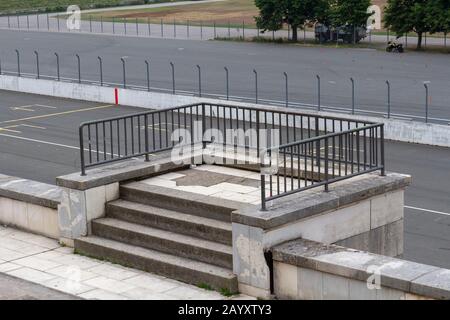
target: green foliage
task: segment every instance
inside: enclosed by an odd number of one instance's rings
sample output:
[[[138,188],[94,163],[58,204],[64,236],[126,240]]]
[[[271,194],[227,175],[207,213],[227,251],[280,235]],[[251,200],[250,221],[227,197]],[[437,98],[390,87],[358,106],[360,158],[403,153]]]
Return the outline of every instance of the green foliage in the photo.
[[[255,0],[255,5],[260,9],[260,15],[255,18],[258,27],[264,31],[275,31],[281,29],[284,23],[290,25],[293,32],[293,40],[297,41],[297,32],[298,28],[302,28],[306,22],[314,22],[326,18],[328,7],[328,0]]]
[[[371,0],[333,0],[331,4],[331,11],[330,9],[331,20],[334,26],[340,26],[347,25],[355,27],[364,27],[367,25],[367,21],[371,14],[366,11],[371,4]]]
[[[357,27],[362,27],[366,26],[367,20],[371,14],[366,11],[371,4],[371,0],[255,0],[256,5],[260,11],[260,15],[255,18],[257,23],[258,27],[264,31],[275,31],[281,29],[285,23],[290,25],[293,31],[293,40],[297,41],[297,29],[303,27],[305,23],[314,23],[319,22],[329,25],[331,24],[336,26],[349,25]]]
[[[385,12],[385,26],[396,33],[400,36],[408,32],[414,32],[418,34],[418,42],[417,47],[421,49],[422,41],[422,37],[425,32],[432,33],[446,31],[450,29],[450,2],[447,0],[388,0],[387,6]]]

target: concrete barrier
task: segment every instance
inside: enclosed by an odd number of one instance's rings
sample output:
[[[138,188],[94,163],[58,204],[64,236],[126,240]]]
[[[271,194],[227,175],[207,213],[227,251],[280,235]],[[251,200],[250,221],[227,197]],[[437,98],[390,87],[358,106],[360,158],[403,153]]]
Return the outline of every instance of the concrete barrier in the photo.
[[[450,299],[450,270],[350,249],[334,245],[328,245],[317,242],[299,239],[279,245],[273,248],[274,271],[274,285],[275,295],[280,299],[323,300],[412,300],[435,299]]]
[[[59,239],[60,234],[58,216],[58,208],[60,204],[62,189],[58,187],[38,182],[0,174],[0,224],[16,227],[21,229],[46,236],[55,239]]]
[[[182,105],[199,103],[230,104],[230,101],[171,94],[110,87],[49,80],[0,75],[0,90],[6,90],[66,98],[112,104],[116,103],[124,105],[153,109],[162,109]],[[300,110],[307,114],[338,117],[348,119],[385,123],[385,137],[390,140],[446,147],[450,147],[450,126],[397,119],[390,119],[374,117],[326,112],[318,112],[307,110]],[[285,110],[287,108],[238,102],[232,102],[232,104],[238,106]],[[299,112],[299,107],[291,109]]]

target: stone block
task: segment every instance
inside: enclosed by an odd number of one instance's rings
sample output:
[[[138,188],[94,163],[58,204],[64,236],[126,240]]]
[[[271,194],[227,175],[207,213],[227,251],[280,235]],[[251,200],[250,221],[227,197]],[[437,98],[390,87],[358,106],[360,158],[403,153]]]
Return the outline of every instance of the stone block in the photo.
[[[349,298],[350,279],[326,273],[323,273],[323,300],[348,300]]]
[[[403,219],[404,215],[404,190],[398,190],[393,192],[389,192],[377,197],[371,199],[371,229],[375,229],[393,222]]]
[[[274,288],[275,294],[278,299],[298,299],[298,268],[292,265],[278,262],[274,262]]]
[[[319,300],[323,299],[323,273],[314,270],[303,268],[297,268],[298,276],[298,280],[297,284],[298,290],[298,299],[305,300]]]

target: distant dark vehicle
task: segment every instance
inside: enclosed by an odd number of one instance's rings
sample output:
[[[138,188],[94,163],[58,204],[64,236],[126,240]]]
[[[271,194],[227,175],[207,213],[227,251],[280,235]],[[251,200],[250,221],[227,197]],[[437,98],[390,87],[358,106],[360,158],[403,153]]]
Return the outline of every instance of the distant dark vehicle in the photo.
[[[389,41],[387,47],[386,46],[386,51],[389,52],[403,53],[404,51],[403,45],[392,41]]]
[[[355,27],[347,25],[338,27],[330,27],[323,24],[317,23],[315,26],[315,36],[316,40],[322,43],[330,42],[331,41],[335,42],[341,40],[345,43],[358,43],[367,36],[366,28],[360,27]]]

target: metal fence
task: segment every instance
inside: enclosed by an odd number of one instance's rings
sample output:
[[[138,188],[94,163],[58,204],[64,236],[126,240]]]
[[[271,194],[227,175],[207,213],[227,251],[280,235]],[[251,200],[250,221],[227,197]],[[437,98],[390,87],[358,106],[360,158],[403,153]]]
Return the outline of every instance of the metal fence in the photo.
[[[246,153],[252,153],[255,159],[261,159],[262,207],[266,209],[266,202],[303,190],[324,185],[328,188],[328,184],[361,174],[381,169],[384,175],[384,146],[383,125],[331,117],[322,117],[303,113],[203,103],[87,122],[80,125],[79,131],[81,166],[81,174],[85,175],[88,168],[133,158],[144,157],[148,162],[151,154],[170,150],[182,146],[198,146],[203,149],[213,144],[226,150],[229,146],[235,154],[240,153],[239,148],[244,148]],[[267,166],[272,170],[275,164],[275,172],[266,173]],[[266,194],[266,179],[269,179],[268,193]],[[276,180],[276,191],[271,183]],[[190,158],[194,157],[196,153],[190,153]],[[285,183],[280,187],[281,178]],[[279,161],[279,156],[283,157],[283,161]],[[301,186],[303,180],[305,185]]]
[[[43,79],[91,84],[97,84],[101,86],[113,86],[140,90],[189,95],[207,98],[242,101],[263,104],[291,107],[299,107],[321,111],[341,112],[346,113],[387,117],[398,117],[402,119],[408,118],[412,120],[428,122],[441,123],[446,125],[450,123],[450,119],[433,116],[431,110],[431,82],[426,82],[416,88],[419,94],[423,93],[423,109],[416,114],[396,112],[392,102],[398,95],[394,96],[390,80],[382,81],[384,89],[379,96],[383,98],[383,105],[376,106],[383,111],[361,108],[357,99],[358,95],[358,89],[363,90],[362,86],[352,77],[346,81],[348,85],[349,107],[328,105],[323,104],[324,98],[329,98],[324,93],[327,78],[318,75],[310,82],[315,84],[312,92],[308,92],[308,96],[312,96],[315,103],[307,103],[303,101],[296,101],[291,97],[292,93],[289,91],[291,79],[287,72],[280,72],[281,80],[278,86],[285,100],[273,100],[261,97],[264,92],[260,87],[260,83],[264,80],[255,68],[252,72],[253,87],[251,96],[239,96],[232,94],[230,87],[231,69],[227,66],[223,66],[223,88],[221,93],[206,92],[202,86],[204,69],[199,65],[193,66],[192,70],[197,76],[192,78],[192,90],[182,90],[177,87],[176,71],[177,65],[173,62],[169,62],[167,70],[170,74],[166,82],[152,76],[151,58],[138,63],[142,64],[142,83],[129,83],[127,69],[131,61],[122,57],[114,67],[105,66],[102,57],[98,56],[95,62],[98,66],[94,72],[98,74],[93,78],[85,76],[82,72],[82,66],[89,64],[78,54],[73,54],[73,61],[76,65],[74,70],[75,76],[71,78],[61,74],[62,67],[59,54],[55,52],[52,57],[44,56],[45,60],[54,59],[55,63],[50,75],[42,72],[39,52],[35,50],[31,53],[34,65],[31,73],[24,72],[22,64],[23,56],[19,49],[14,49],[15,61],[9,64],[15,64],[14,70],[6,70],[2,66],[6,61],[0,57],[0,74],[6,74]],[[118,81],[104,81],[104,69],[113,70],[120,70],[120,75]],[[169,88],[154,87],[153,83],[170,82]],[[65,61],[69,60],[65,56]],[[136,74],[132,74],[135,79]]]
[[[283,30],[262,32],[256,26],[254,21],[222,21],[206,20],[202,21],[157,19],[145,18],[110,17],[85,15],[81,21],[79,29],[68,29],[67,24],[67,13],[58,14],[40,13],[35,14],[5,14],[0,17],[0,27],[11,29],[34,30],[39,30],[55,32],[74,32],[145,37],[197,39],[236,39],[248,40],[258,38],[275,41],[282,40],[291,40],[292,32],[288,25]],[[388,30],[384,32],[370,33],[362,41],[368,43],[376,42],[383,43],[396,39],[396,35]],[[447,47],[447,31],[435,36],[425,33],[423,40],[423,46],[434,45]],[[314,39],[319,42],[309,26],[305,25],[299,32],[299,42],[306,42]],[[407,47],[416,40],[417,36],[411,36],[407,34],[398,39]]]

